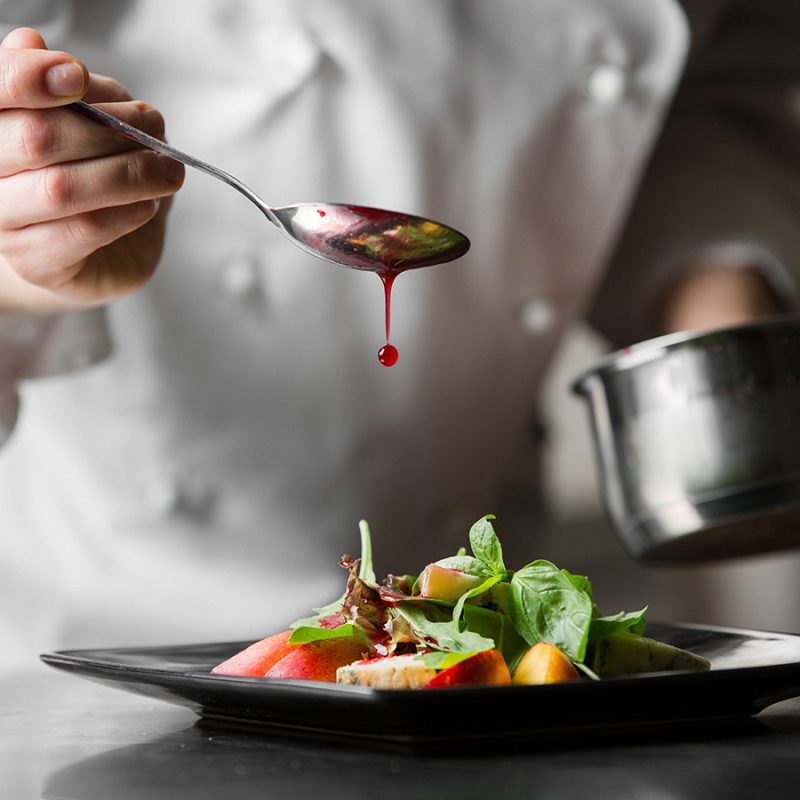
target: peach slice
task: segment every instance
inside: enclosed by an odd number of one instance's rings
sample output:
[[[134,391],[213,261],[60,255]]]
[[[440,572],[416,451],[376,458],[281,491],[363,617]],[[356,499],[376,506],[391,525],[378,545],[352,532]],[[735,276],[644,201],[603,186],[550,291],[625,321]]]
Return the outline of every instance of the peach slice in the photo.
[[[449,687],[463,685],[507,685],[511,683],[511,676],[502,654],[497,650],[487,650],[478,653],[439,672],[424,685],[422,689]]]
[[[289,653],[263,673],[264,678],[273,678],[335,682],[337,669],[365,657],[368,646],[363,642],[352,637],[325,639],[298,645]]]
[[[288,630],[283,632],[270,636],[252,644],[229,658],[212,669],[212,674],[221,675],[253,677],[263,677],[266,671],[299,646],[295,644],[288,644],[288,640],[293,631]]]
[[[550,643],[540,641],[528,649],[516,667],[512,680],[514,684],[538,685],[556,683],[578,679],[579,675],[576,669],[568,657],[556,646]]]

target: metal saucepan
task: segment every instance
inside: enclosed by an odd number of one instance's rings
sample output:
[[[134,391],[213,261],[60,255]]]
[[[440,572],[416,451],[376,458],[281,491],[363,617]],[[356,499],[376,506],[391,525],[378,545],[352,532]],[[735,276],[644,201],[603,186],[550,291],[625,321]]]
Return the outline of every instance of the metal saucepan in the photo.
[[[757,323],[699,333],[675,334],[640,343],[611,356],[578,378],[572,388],[588,402],[604,505],[612,523],[631,556],[642,560],[682,562],[721,559],[800,546],[800,317],[783,317]]]

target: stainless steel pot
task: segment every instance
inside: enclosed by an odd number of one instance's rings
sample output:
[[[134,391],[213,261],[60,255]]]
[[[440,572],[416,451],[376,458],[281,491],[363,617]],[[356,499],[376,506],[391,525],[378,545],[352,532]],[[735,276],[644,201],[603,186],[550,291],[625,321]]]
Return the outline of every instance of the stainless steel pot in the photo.
[[[636,558],[655,561],[706,561],[800,546],[800,317],[784,318],[696,334],[675,334],[647,341],[614,354],[578,378],[572,388],[588,402],[603,499],[609,518],[630,554]]]

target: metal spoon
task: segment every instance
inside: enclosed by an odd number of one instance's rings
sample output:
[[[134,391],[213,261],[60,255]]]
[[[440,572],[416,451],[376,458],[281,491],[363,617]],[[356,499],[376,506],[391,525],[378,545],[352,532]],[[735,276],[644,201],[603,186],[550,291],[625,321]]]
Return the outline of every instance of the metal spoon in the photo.
[[[304,203],[280,207],[271,207],[243,182],[226,172],[191,156],[93,106],[83,102],[75,102],[68,107],[142,145],[213,176],[233,187],[255,204],[282,233],[301,249],[326,260],[352,268],[392,273],[454,260],[466,253],[471,244],[463,234],[438,222],[404,213],[341,203]]]

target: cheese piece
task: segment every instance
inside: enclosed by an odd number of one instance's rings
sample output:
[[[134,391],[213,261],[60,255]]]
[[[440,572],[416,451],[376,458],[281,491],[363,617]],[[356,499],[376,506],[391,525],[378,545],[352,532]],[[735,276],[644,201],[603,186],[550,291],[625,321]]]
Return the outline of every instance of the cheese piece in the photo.
[[[587,658],[587,665],[601,677],[660,671],[704,671],[710,668],[710,662],[701,656],[665,643],[627,633],[617,633],[598,637],[593,644]]]
[[[406,655],[371,659],[355,662],[337,669],[336,682],[342,684],[367,686],[382,689],[418,689],[435,676],[436,672],[412,654]]]

